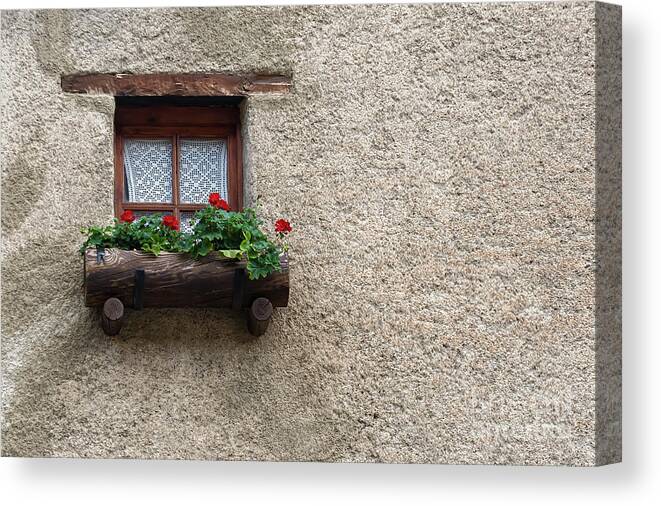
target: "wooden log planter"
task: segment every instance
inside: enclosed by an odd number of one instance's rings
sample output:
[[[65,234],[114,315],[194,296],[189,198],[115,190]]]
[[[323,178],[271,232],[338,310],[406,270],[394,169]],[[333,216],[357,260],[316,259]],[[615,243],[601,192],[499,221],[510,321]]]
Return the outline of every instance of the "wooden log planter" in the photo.
[[[157,256],[133,250],[106,249],[102,250],[88,249],[84,256],[84,285],[86,306],[102,308],[101,325],[106,334],[115,335],[120,331],[125,315],[124,307],[130,307],[137,310],[147,307],[172,308],[195,307],[223,307],[247,311],[248,330],[255,336],[262,335],[267,329],[274,307],[287,307],[289,295],[289,269],[286,255],[281,256],[281,271],[259,280],[248,280],[245,261],[230,260],[214,253],[199,259],[192,259],[189,255],[178,253],[162,253]]]

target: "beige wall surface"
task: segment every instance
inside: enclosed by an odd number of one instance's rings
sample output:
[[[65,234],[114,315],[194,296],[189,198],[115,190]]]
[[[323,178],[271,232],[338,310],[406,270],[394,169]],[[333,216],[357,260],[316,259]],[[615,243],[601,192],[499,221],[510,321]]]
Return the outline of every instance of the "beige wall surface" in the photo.
[[[581,3],[478,4],[2,12],[1,88],[2,92],[2,453],[6,456],[100,457],[458,463],[596,465],[620,460],[620,11],[618,7]],[[229,310],[146,310],[132,313],[119,337],[109,338],[100,330],[98,311],[83,306],[80,226],[109,222],[113,214],[113,97],[62,93],[60,76],[85,72],[207,72],[291,74],[294,88],[288,96],[249,97],[243,105],[245,188],[249,201],[260,195],[264,220],[288,216],[295,229],[291,237],[291,295],[289,308],[278,310],[266,336],[247,342],[244,320]]]

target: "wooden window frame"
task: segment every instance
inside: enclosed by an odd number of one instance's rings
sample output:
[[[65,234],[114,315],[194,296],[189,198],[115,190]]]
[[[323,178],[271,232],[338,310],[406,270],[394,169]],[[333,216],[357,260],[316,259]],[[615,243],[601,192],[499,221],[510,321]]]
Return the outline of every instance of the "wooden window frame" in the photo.
[[[238,107],[208,106],[170,106],[166,105],[148,106],[124,106],[118,105],[115,116],[115,143],[114,200],[115,216],[119,217],[125,210],[171,213],[181,220],[180,212],[192,212],[204,208],[206,204],[181,203],[179,192],[179,138],[194,137],[225,138],[227,143],[228,202],[232,210],[243,210],[243,179],[240,117]],[[149,203],[129,202],[125,200],[124,138],[172,138],[172,203]]]

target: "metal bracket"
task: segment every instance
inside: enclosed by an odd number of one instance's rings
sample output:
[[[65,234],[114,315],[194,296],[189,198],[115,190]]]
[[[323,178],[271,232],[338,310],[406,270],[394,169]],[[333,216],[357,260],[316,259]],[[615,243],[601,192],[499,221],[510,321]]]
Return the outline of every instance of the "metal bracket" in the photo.
[[[104,262],[105,264],[105,249],[102,247],[97,247],[96,252],[96,264]]]
[[[145,273],[144,269],[137,269],[135,272],[135,279],[133,295],[133,308],[137,310],[143,309],[144,281],[145,283]]]

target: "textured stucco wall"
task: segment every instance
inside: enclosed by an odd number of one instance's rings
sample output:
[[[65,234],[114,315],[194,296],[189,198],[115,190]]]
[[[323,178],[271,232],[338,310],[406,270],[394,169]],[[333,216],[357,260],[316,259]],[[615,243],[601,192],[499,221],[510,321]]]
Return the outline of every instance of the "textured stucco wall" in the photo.
[[[592,465],[620,460],[620,306],[619,9],[588,3],[568,3],[2,12],[2,278],[3,454],[17,456],[115,457]],[[294,92],[288,97],[252,97],[244,106],[244,153],[247,196],[261,195],[266,220],[285,215],[293,221],[290,308],[278,311],[266,337],[246,343],[243,319],[225,310],[147,310],[132,314],[118,339],[103,335],[96,312],[82,306],[79,226],[111,219],[113,212],[112,97],[64,95],[59,76],[81,72],[170,72],[273,72],[293,75]]]

